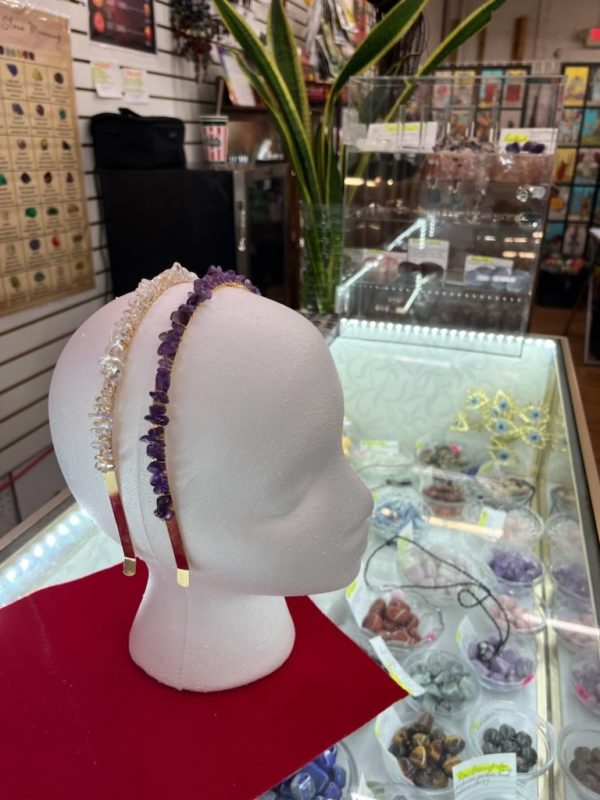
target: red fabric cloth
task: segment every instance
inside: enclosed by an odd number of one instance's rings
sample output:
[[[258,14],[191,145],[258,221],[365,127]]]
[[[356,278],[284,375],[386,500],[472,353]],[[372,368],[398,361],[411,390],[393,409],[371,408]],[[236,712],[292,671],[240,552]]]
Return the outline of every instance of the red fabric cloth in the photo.
[[[247,800],[257,796],[403,696],[402,690],[316,608],[307,597],[288,599],[298,638],[289,660],[271,676],[239,689],[207,694],[176,691],[153,680],[132,662],[128,653],[128,632],[148,576],[140,562],[136,578],[124,578],[119,567],[33,594],[0,611],[1,656],[0,661],[0,783],[2,796],[12,800],[53,799],[97,800],[195,798],[202,800]]]

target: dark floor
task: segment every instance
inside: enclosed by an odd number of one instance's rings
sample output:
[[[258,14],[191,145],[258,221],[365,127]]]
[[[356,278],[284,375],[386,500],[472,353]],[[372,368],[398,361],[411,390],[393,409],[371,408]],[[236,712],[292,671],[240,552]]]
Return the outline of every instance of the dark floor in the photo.
[[[593,448],[597,465],[600,470],[600,366],[588,366],[583,363],[585,326],[585,309],[581,308],[577,311],[569,328],[568,337],[575,366]],[[551,335],[563,335],[566,326],[572,313],[570,309],[549,308],[536,306],[533,311],[530,329],[532,332]]]

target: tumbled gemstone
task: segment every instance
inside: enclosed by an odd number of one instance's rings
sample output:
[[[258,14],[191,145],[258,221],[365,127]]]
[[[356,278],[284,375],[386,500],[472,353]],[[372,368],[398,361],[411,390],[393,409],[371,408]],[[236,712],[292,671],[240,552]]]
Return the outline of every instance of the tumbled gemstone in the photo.
[[[185,305],[180,305],[178,309],[171,314],[170,319],[174,322],[182,326],[186,326],[194,312],[194,307],[187,304],[183,304]]]
[[[147,421],[151,422],[155,425],[159,425],[166,426],[169,422],[169,418],[165,415],[153,414],[149,414],[144,417]]]
[[[169,400],[167,392],[157,391],[152,391],[149,393],[152,399],[160,403],[168,403]]]
[[[161,342],[179,342],[183,333],[183,330],[181,326],[177,326],[167,331],[164,331],[158,335]]]
[[[168,369],[164,368],[159,368],[156,373],[155,386],[157,391],[167,392],[170,386],[171,375]]]
[[[165,458],[165,448],[163,444],[157,442],[153,442],[148,444],[146,450],[147,455],[152,458],[164,462]]]
[[[163,341],[158,348],[158,354],[168,356],[174,356],[177,352],[179,341],[167,340],[169,341]]]
[[[150,482],[153,488],[155,494],[169,494],[169,485],[167,475],[157,474],[152,477]]]

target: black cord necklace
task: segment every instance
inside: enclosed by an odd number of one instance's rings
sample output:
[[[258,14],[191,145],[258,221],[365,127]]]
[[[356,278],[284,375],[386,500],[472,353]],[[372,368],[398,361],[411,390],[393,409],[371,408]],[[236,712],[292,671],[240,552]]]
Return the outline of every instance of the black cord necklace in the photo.
[[[393,588],[402,589],[415,589],[421,591],[457,588],[457,601],[462,608],[469,609],[479,606],[490,620],[498,633],[499,641],[495,646],[485,642],[481,642],[478,647],[478,656],[480,661],[490,661],[505,647],[510,635],[510,621],[506,611],[491,589],[464,569],[434,553],[423,545],[408,537],[396,533],[375,549],[367,558],[364,569],[364,580],[367,587],[373,591],[386,591]],[[370,581],[368,573],[372,561],[376,554],[386,547],[396,544],[398,540],[405,541],[418,548],[434,560],[464,575],[468,580],[442,584],[433,587],[414,584],[395,584],[389,587],[381,586],[376,586]],[[505,633],[484,604],[488,599],[492,600],[500,611],[506,624]],[[475,593],[475,589],[483,591],[481,598]]]

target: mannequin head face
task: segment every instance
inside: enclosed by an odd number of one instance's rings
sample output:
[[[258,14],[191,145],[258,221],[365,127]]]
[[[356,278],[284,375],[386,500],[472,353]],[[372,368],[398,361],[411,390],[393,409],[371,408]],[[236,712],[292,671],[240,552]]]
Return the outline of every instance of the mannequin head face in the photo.
[[[179,348],[170,389],[169,425],[166,430],[168,475],[193,581],[237,594],[303,594],[331,590],[347,584],[356,575],[365,543],[372,496],[345,460],[341,446],[343,402],[337,374],[327,346],[313,325],[286,307],[236,288],[222,288],[194,315]],[[175,569],[165,524],[154,516],[154,496],[148,480],[147,459],[139,437],[145,433],[148,393],[153,384],[158,336],[190,287],[169,289],[150,309],[132,343],[116,406],[116,452],[121,492],[137,553],[149,563]],[[111,328],[124,309],[123,297],[98,312],[82,326],[65,349],[55,372],[51,394],[51,422],[58,458],[75,496],[104,529],[117,536],[100,475],[94,471],[86,418],[100,383],[97,364]]]

